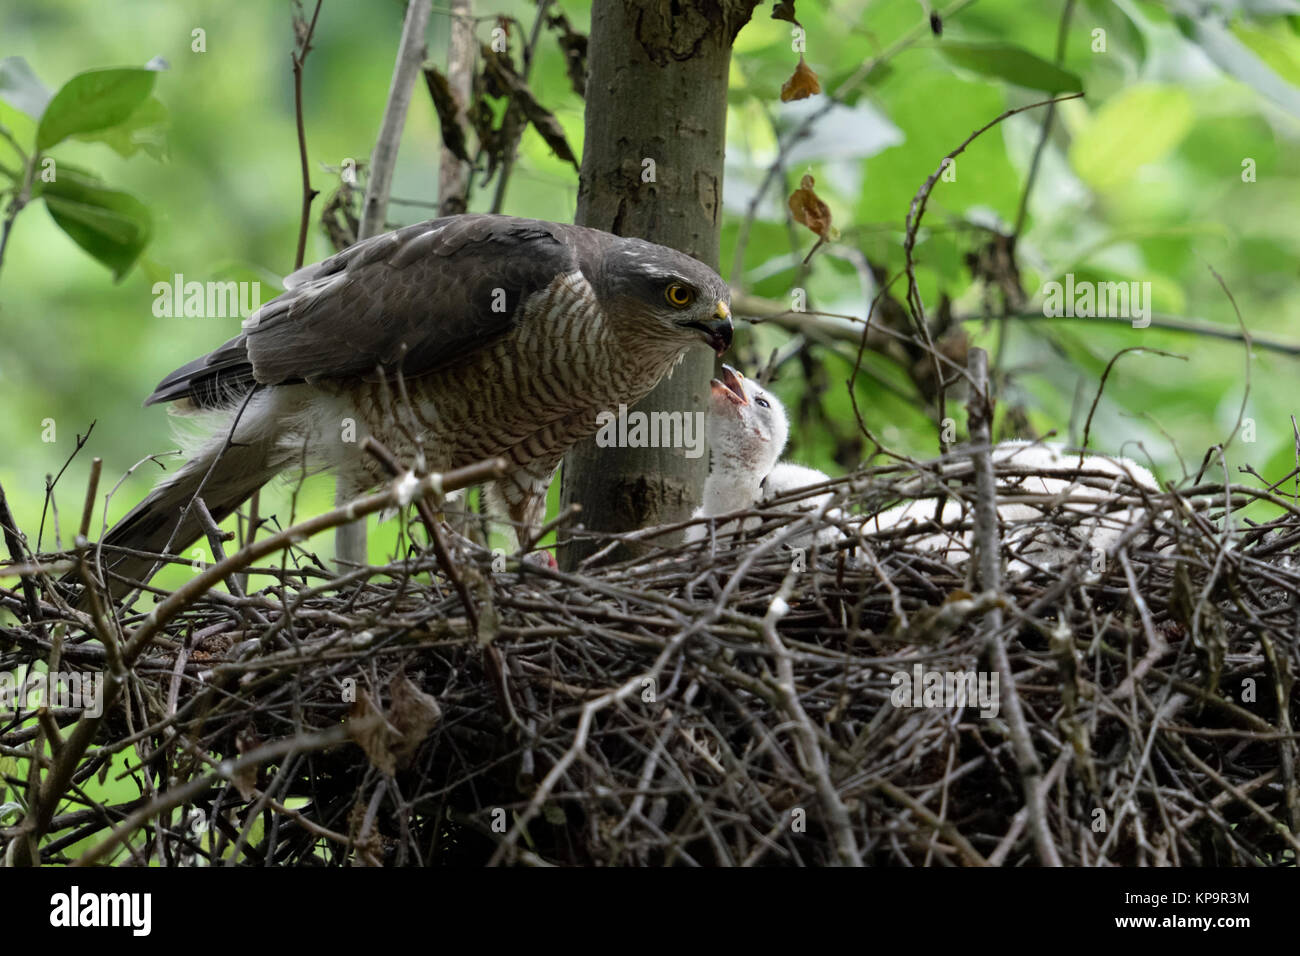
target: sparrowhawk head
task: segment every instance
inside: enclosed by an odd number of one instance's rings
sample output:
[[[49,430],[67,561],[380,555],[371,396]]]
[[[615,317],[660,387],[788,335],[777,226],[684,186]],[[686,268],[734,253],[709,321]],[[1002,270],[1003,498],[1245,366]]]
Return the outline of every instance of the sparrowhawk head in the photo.
[[[641,333],[653,339],[679,341],[684,345],[702,341],[721,355],[731,345],[732,327],[729,304],[729,286],[715,271],[691,257],[671,249],[635,239],[621,238],[606,249],[592,284],[606,314],[616,321],[634,323]]]
[[[769,473],[782,454],[788,439],[788,422],[783,405],[770,393],[729,366],[724,365],[722,378],[711,381],[711,407],[707,426],[708,442],[716,464],[725,470],[763,476]]]

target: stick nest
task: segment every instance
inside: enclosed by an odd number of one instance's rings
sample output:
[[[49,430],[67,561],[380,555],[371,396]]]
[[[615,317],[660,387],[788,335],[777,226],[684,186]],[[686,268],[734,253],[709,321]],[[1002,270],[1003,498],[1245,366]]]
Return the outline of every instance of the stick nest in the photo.
[[[1098,557],[1083,542],[1064,564],[1007,574],[996,588],[975,588],[968,561],[917,544],[934,526],[858,537],[858,519],[917,492],[916,472],[884,468],[837,481],[835,512],[766,511],[761,529],[681,547],[639,533],[597,542],[618,547],[569,574],[452,541],[457,588],[422,547],[387,565],[336,575],[298,545],[271,585],[244,597],[210,589],[191,600],[146,643],[76,766],[37,848],[45,862],[68,862],[87,852],[124,863],[269,865],[818,865],[861,862],[878,865],[1295,865],[1300,812],[1293,725],[1300,581],[1288,557],[1300,538],[1300,510],[1271,491],[1204,483],[1160,495],[1120,481],[1095,508],[1138,516],[1114,552]],[[95,628],[45,588],[40,620],[4,629],[0,669],[48,661],[56,643],[62,670],[109,668],[102,629],[126,647],[147,616],[137,609],[107,608]],[[996,716],[972,701],[900,706],[898,675],[925,672],[996,674],[1006,665]],[[1004,558],[1034,563],[1027,526],[1068,541],[1079,514],[1048,504],[1041,518],[997,531]],[[53,709],[42,723],[13,721],[0,736],[3,756],[20,756],[48,737],[51,715],[67,748],[78,714]],[[953,499],[976,500],[969,475],[944,478]],[[1234,514],[1259,501],[1277,517],[1256,525]],[[24,592],[0,589],[4,608],[25,619]],[[829,544],[789,550],[816,530]],[[478,617],[476,634],[464,609],[467,593]],[[15,794],[31,782],[8,771]]]

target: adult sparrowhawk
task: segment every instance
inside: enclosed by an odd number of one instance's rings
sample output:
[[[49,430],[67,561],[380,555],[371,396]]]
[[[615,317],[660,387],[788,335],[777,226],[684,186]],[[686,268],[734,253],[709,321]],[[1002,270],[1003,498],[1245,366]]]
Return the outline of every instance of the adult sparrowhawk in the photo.
[[[203,532],[190,503],[197,492],[219,522],[278,473],[303,467],[334,470],[342,487],[357,494],[386,478],[380,464],[361,451],[364,437],[373,435],[407,463],[422,452],[427,469],[439,472],[499,456],[509,463],[509,473],[488,488],[488,505],[526,531],[543,518],[547,488],[566,450],[598,429],[599,412],[638,401],[697,343],[723,353],[732,340],[728,286],[711,268],[673,249],[584,227],[495,215],[463,215],[427,221],[368,239],[286,277],[286,291],[244,321],[242,334],[165,377],[145,403],[176,402],[178,412],[201,413],[202,435],[183,466],[111,530],[103,543],[144,552],[180,551]],[[109,588],[118,596],[131,588],[122,581],[146,574],[154,562],[137,555],[108,557]],[[410,399],[409,413],[391,399],[399,374]]]

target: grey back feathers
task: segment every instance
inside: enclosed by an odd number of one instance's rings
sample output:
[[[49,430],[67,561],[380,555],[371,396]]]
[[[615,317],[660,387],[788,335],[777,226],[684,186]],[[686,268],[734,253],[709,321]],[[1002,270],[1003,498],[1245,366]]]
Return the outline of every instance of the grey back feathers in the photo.
[[[367,239],[285,278],[285,293],[266,304],[244,322],[242,334],[168,375],[144,404],[189,398],[202,408],[230,402],[231,394],[255,383],[273,385],[351,378],[374,379],[377,366],[412,378],[438,371],[516,327],[521,302],[549,287],[560,274],[581,272],[602,303],[642,298],[648,310],[666,314],[661,289],[650,288],[651,276],[680,276],[698,288],[697,302],[707,307],[728,297],[727,285],[710,268],[675,250],[578,226],[492,215],[467,215],[428,221]]]

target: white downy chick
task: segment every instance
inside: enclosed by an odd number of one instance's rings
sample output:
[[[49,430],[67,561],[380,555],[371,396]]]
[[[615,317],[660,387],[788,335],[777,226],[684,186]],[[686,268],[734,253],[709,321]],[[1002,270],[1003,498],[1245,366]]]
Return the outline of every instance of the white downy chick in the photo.
[[[1004,525],[1004,540],[1014,547],[1020,546],[1036,566],[1057,567],[1079,551],[1079,540],[1086,542],[1087,548],[1109,553],[1122,534],[1140,516],[1135,508],[1096,514],[1096,505],[1109,499],[1110,491],[1069,478],[1052,478],[1036,474],[1023,477],[999,475],[999,495],[1025,494],[1051,496],[1041,507],[1030,503],[1005,502],[998,505],[998,514]],[[998,444],[993,451],[993,461],[1038,472],[1050,470],[1095,472],[1129,478],[1136,484],[1159,494],[1160,489],[1151,471],[1128,459],[1085,454],[1081,465],[1079,455],[1060,444],[1009,440]],[[872,517],[863,528],[865,534],[934,519],[934,498],[907,502]],[[961,564],[970,558],[972,531],[939,533],[911,540],[911,546],[945,552],[948,559]],[[1075,525],[1078,540],[1046,539],[1043,529],[1026,526],[1059,505],[1064,511],[1087,515]],[[949,498],[944,504],[940,521],[946,525],[963,520],[962,504]],[[1012,559],[1007,570],[1019,572],[1029,570],[1029,563]],[[965,520],[972,519],[968,509]]]
[[[699,520],[763,506],[763,502],[830,480],[825,473],[795,463],[778,461],[788,438],[788,418],[778,398],[725,365],[722,381],[713,380],[708,431],[712,460],[701,507],[692,516]],[[1075,480],[1032,474],[1023,476],[1004,475],[999,478],[1000,496],[1044,496],[1043,505],[1007,501],[997,505],[1005,540],[1040,566],[1059,566],[1078,551],[1080,539],[1090,548],[1107,552],[1139,516],[1136,508],[1096,514],[1096,504],[1109,500],[1111,491]],[[1151,472],[1129,459],[1086,454],[1082,462],[1062,444],[1008,440],[993,448],[994,462],[1035,472],[1058,470],[1071,475],[1077,470],[1129,478],[1138,485],[1157,493],[1161,490]],[[864,535],[934,518],[934,499],[910,501],[872,517],[860,529]],[[939,532],[912,539],[912,547],[944,552],[956,564],[969,560],[972,532]],[[1081,515],[1069,540],[1032,525],[1055,507]],[[785,510],[821,509],[833,493],[822,492],[780,505]],[[941,520],[945,525],[963,520],[962,504],[952,499],[945,502]],[[830,545],[844,536],[835,527],[823,527],[816,536],[818,546]],[[709,533],[706,524],[686,529],[686,542],[698,541]],[[803,534],[788,542],[793,547],[808,546],[812,537]],[[1013,559],[1008,570],[1020,572],[1030,569],[1027,563]],[[720,535],[734,531],[735,521],[718,528]],[[745,519],[746,530],[759,526],[760,518]],[[844,519],[843,513],[834,508],[827,516]]]
[[[705,484],[702,504],[693,515],[695,519],[716,517],[764,506],[763,502],[830,480],[825,473],[795,463],[778,461],[788,439],[788,419],[783,405],[773,394],[726,365],[721,379],[713,379],[707,430],[712,465]],[[794,500],[781,506],[782,510],[819,510],[833,494],[826,492]],[[686,529],[685,539],[689,544],[708,536],[708,525],[699,524]],[[842,537],[833,527],[818,533],[819,544]],[[733,533],[737,525],[733,520],[718,527],[718,534]],[[788,542],[793,548],[808,545],[806,534]],[[756,528],[762,520],[754,516],[743,521],[746,529]]]
[[[792,462],[777,462],[763,483],[763,499],[768,500],[782,497],[800,490],[825,483],[831,479],[828,475],[815,469]],[[780,506],[781,510],[822,511],[835,493],[828,491],[800,497]],[[828,546],[845,537],[835,526],[822,525],[816,533],[815,539],[818,546]],[[810,534],[801,534],[793,537],[788,543],[790,547],[808,547],[814,538]],[[827,508],[824,515],[832,521],[843,520],[847,517],[839,508]]]
[[[693,514],[694,519],[711,518],[753,508],[763,494],[762,483],[778,460],[788,439],[788,422],[784,408],[772,395],[725,364],[721,379],[712,379],[707,431],[711,460],[710,471],[705,483],[701,506]],[[698,524],[686,528],[685,539],[688,544],[708,536],[708,525]],[[730,522],[717,528],[720,534],[734,530],[736,523]],[[745,520],[745,528],[757,527],[759,518]]]

